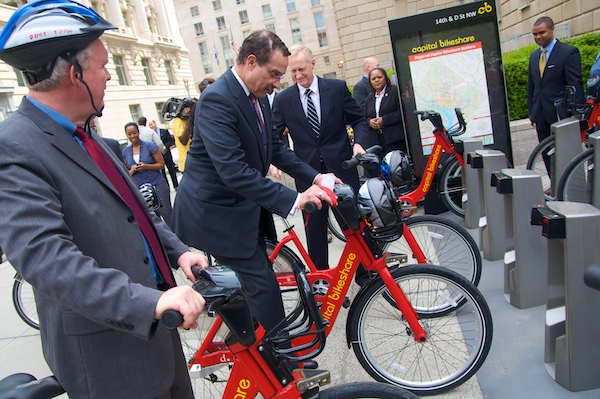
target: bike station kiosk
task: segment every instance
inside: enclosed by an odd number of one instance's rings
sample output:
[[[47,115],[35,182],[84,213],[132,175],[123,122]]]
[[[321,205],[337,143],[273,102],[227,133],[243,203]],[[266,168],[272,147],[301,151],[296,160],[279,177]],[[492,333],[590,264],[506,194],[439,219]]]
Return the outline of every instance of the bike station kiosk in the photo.
[[[465,227],[472,229],[478,228],[479,220],[484,214],[484,203],[483,192],[479,181],[479,177],[476,169],[465,167],[462,174],[463,183],[466,191],[462,198],[463,208],[465,211],[464,223]],[[466,138],[459,137],[457,143],[457,151],[462,153],[465,165],[469,164],[471,159],[470,154],[478,150],[483,150],[483,144],[480,139]]]
[[[547,202],[545,207],[540,207],[533,210],[531,223],[542,224],[542,234],[550,241],[547,246],[548,287],[546,305],[545,348],[544,359],[547,371],[557,383],[571,391],[591,390],[600,387],[600,372],[598,366],[600,355],[600,319],[597,315],[600,304],[600,293],[584,285],[583,276],[587,267],[600,259],[600,210],[589,204],[569,202]]]
[[[498,260],[503,258],[506,251],[505,213],[503,200],[502,196],[498,195],[494,186],[491,186],[492,174],[501,170],[507,167],[507,160],[505,155],[502,151],[496,150],[479,150],[469,154],[471,167],[478,171],[478,184],[483,193],[484,205],[484,216],[480,217],[479,222],[480,240],[483,257],[488,260]]]
[[[530,222],[531,207],[544,202],[541,175],[526,169],[502,169],[501,172],[494,173],[492,178],[496,180],[496,189],[498,193],[503,194],[505,219],[506,251],[504,255],[504,291],[506,300],[512,305],[520,309],[533,307],[545,304],[546,300],[547,280],[547,266],[546,241],[540,233],[538,226],[532,226]]]
[[[551,124],[551,131],[555,138],[555,154],[551,156],[552,190],[552,195],[556,198],[556,187],[563,173],[570,161],[582,152],[580,123],[579,119],[573,118],[566,118]]]
[[[600,132],[596,132],[588,136],[588,142],[592,145],[594,149],[594,153],[593,157],[594,161],[594,165],[600,165]],[[600,173],[594,173],[593,176],[592,203],[595,207],[600,209]]]

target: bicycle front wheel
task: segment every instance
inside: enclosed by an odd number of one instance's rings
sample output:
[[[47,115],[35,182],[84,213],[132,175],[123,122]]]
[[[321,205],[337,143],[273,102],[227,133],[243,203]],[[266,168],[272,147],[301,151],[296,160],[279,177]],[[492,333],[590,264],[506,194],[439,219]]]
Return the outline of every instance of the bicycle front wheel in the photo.
[[[542,182],[542,188],[544,191],[546,200],[554,200],[554,198],[551,194],[552,185],[549,172],[544,161],[544,157],[551,158],[555,151],[555,137],[552,135],[543,140],[534,148],[526,164],[526,169],[534,171],[541,176]]]
[[[415,240],[418,246],[423,253],[427,264],[446,267],[458,273],[477,286],[482,272],[482,261],[479,249],[475,241],[464,227],[450,220],[438,216],[426,215],[408,217],[404,222],[410,234]],[[407,240],[406,234],[398,239],[389,243],[384,247],[384,251],[394,254],[408,254],[415,261],[416,257]]]
[[[272,262],[272,266],[277,278],[284,307],[284,310],[286,315],[296,308],[300,300],[300,297],[292,265],[294,262],[301,265],[303,264],[298,255],[288,247],[284,245],[277,254],[275,258]],[[268,256],[270,257],[275,248],[276,244],[269,240],[266,240],[266,251]]]
[[[12,297],[14,306],[19,316],[26,324],[35,329],[39,330],[39,320],[32,286],[17,273],[15,279],[13,286]]]
[[[419,399],[416,395],[399,387],[391,385],[374,382],[354,382],[340,385],[325,389],[318,394],[318,399],[359,399],[363,398],[376,399]]]
[[[592,148],[580,154],[571,161],[565,169],[557,187],[557,199],[560,201],[566,201],[592,204],[592,200],[594,173],[594,149]]]
[[[362,367],[376,380],[397,385],[419,395],[431,395],[445,392],[462,384],[478,371],[488,354],[491,346],[493,329],[490,310],[482,295],[472,283],[450,270],[429,265],[412,265],[393,270],[392,276],[420,316],[420,322],[427,333],[427,341],[422,343],[415,340],[408,324],[394,303],[389,303],[390,294],[382,280],[377,278],[362,290],[353,304],[348,319],[347,333],[354,351]]]
[[[209,316],[206,312],[202,312],[197,322],[199,327],[186,330],[178,329],[182,346],[184,356],[190,373],[190,377],[193,391],[196,398],[210,398],[221,399],[225,390],[233,363],[218,363],[214,365],[201,368],[196,363],[195,357],[200,347],[210,328],[215,321],[214,317]],[[207,351],[215,351],[226,349],[224,341],[229,331],[225,324],[222,324],[214,339],[208,347]],[[192,285],[180,268],[173,272],[177,285]]]
[[[467,191],[462,179],[462,167],[456,158],[452,157],[444,166],[441,173],[438,189],[442,200],[446,207],[455,214],[461,217],[465,217],[465,211],[462,205],[462,197]]]

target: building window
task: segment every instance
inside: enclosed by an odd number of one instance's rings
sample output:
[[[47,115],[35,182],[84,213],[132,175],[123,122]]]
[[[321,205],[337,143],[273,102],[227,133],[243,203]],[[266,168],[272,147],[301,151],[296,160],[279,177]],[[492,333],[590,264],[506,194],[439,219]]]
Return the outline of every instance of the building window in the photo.
[[[234,57],[233,52],[231,47],[231,43],[229,39],[229,36],[221,36],[220,38],[221,46],[223,50],[224,57],[226,64],[227,67],[230,67],[234,65]]]
[[[197,6],[192,6],[194,7],[190,7],[191,16],[194,17],[199,15],[199,7]]]
[[[328,42],[325,24],[324,17],[322,12],[319,12],[314,14],[314,19],[320,47],[323,47],[328,46]]]
[[[330,62],[330,57],[328,56],[324,56],[324,62],[325,64],[329,64]]]
[[[240,24],[245,24],[249,23],[249,21],[248,14],[246,10],[239,12]]]
[[[336,72],[332,72],[328,73],[324,73],[323,76],[324,78],[328,78],[335,79],[336,77]]]
[[[311,0],[311,5],[314,6],[312,7],[317,6],[321,4],[321,1],[319,0]]]
[[[262,10],[264,19],[265,18],[269,18],[273,16],[270,4],[264,4],[266,5],[262,5]]]
[[[165,60],[164,63],[165,70],[167,78],[168,84],[170,85],[174,85],[175,83],[174,75],[172,65],[170,60]]]
[[[268,24],[265,26],[265,30],[266,29],[276,34],[275,27],[275,25],[273,24]]]
[[[202,60],[205,75],[206,74],[212,73],[211,59],[208,50],[207,46],[205,42],[203,42],[198,44]]]
[[[195,23],[194,25],[196,36],[200,36],[204,35],[204,31],[202,23]]]
[[[295,11],[296,9],[295,0],[286,0],[287,11],[290,12]]]
[[[302,37],[300,29],[300,25],[299,20],[296,18],[290,20],[290,25],[294,44],[297,44],[302,43]]]
[[[251,30],[244,30],[246,31],[242,31],[242,35],[244,39],[248,37],[251,34]]]
[[[214,11],[218,11],[222,10],[221,0],[213,0],[212,3]]]
[[[223,16],[219,16],[221,17],[217,17],[216,20],[218,28],[218,30],[224,30],[226,29],[226,25],[225,20]]]
[[[162,111],[164,104],[164,102],[156,102],[155,105],[156,110],[158,117],[158,121],[160,124],[164,124],[165,122],[164,118],[163,117]]]
[[[24,76],[21,70],[17,69],[18,68],[13,67],[13,69],[15,73],[17,81],[17,85],[21,87],[23,87],[26,85],[25,82]]]
[[[236,0],[236,4],[238,5],[245,4],[245,0]]]
[[[122,56],[117,55],[113,55],[113,62],[115,66],[115,70],[118,78],[119,84],[120,85],[128,85],[127,78]]]
[[[137,123],[138,120],[141,114],[140,105],[138,104],[130,104],[129,107],[131,117],[133,122]]]
[[[154,84],[150,68],[150,62],[149,58],[141,58],[141,63],[143,70],[145,78],[146,84],[148,85],[152,85]]]

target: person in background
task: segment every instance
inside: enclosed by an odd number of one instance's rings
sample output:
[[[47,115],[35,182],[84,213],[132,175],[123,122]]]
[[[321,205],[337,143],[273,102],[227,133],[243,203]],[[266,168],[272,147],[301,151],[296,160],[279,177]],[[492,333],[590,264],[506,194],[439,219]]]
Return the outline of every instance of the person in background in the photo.
[[[175,142],[168,129],[158,128],[156,121],[153,120],[149,122],[149,128],[156,132],[160,136],[161,140],[165,146],[166,150],[163,154],[165,165],[169,173],[174,189],[176,190],[178,186],[177,169],[174,163],[173,158],[171,152],[171,148],[175,146]],[[160,172],[162,172],[166,180],[167,177],[164,169]]]
[[[157,132],[150,128],[146,126],[147,122],[146,118],[142,116],[138,120],[138,125],[140,134],[140,138],[142,141],[153,142],[160,150],[163,154],[166,150],[165,146]]]
[[[166,309],[178,310],[185,317],[181,327],[195,328],[205,300],[189,286],[174,287],[171,265],[180,268],[193,280],[192,265],[208,266],[206,257],[192,251],[173,234],[162,220],[149,212],[146,203],[125,169],[98,135],[89,128],[89,121],[102,114],[106,86],[111,77],[107,69],[109,55],[100,37],[106,29],[118,29],[93,10],[74,1],[38,1],[25,4],[9,18],[1,34],[7,40],[0,43],[0,59],[24,73],[29,89],[16,112],[0,123],[0,218],[0,244],[11,264],[33,287],[38,312],[42,350],[49,367],[70,398],[102,399],[139,398],[194,398],[178,334],[165,328],[159,320]],[[31,38],[30,31],[51,33]]]
[[[561,42],[554,37],[554,21],[550,18],[545,16],[536,20],[532,29],[534,40],[539,47],[529,56],[527,97],[530,122],[536,127],[539,142],[551,135],[551,125],[558,120],[557,112],[553,102],[563,98],[565,86],[573,86],[575,90],[575,99],[577,104],[584,103],[585,95],[583,90],[580,53],[577,48]],[[551,176],[549,155],[543,153],[543,157],[549,177]]]
[[[195,101],[190,98],[185,98],[183,100],[181,109],[177,116],[173,119],[171,127],[176,144],[178,153],[178,170],[183,173],[185,169],[186,158],[191,144],[192,138],[191,132],[186,129],[187,121],[191,114],[192,107],[195,105]]]
[[[161,208],[155,212],[163,219],[167,225],[170,225],[172,211],[169,186],[165,178],[161,172],[164,168],[164,159],[159,149],[155,144],[141,140],[138,126],[134,122],[130,122],[125,125],[125,132],[127,137],[131,144],[123,149],[122,153],[130,175],[135,183],[138,187],[145,183],[149,183],[155,186],[159,198],[161,203]]]
[[[275,96],[273,107],[273,125],[277,136],[287,127],[294,145],[294,153],[302,160],[321,173],[333,173],[357,192],[359,188],[359,178],[356,168],[346,169],[342,168],[342,162],[359,153],[365,153],[364,147],[368,142],[368,127],[363,113],[351,95],[344,81],[317,77],[314,72],[316,62],[310,49],[303,45],[295,45],[290,49],[291,53],[289,59],[291,76],[296,83]],[[308,252],[316,267],[321,270],[329,268],[327,229],[328,209],[305,215]],[[350,123],[355,133],[355,144],[351,145],[345,125]],[[297,180],[296,187],[299,192],[306,190],[311,183]],[[360,275],[368,280],[368,276],[362,268]]]
[[[200,93],[201,93],[213,83],[215,82],[215,79],[211,78],[205,78],[198,85]]]
[[[365,101],[368,95],[371,91],[368,80],[368,75],[371,70],[375,68],[379,67],[379,62],[377,58],[369,57],[364,60],[363,65],[363,76],[355,85],[353,91],[353,96],[357,103],[360,109],[363,110]]]
[[[364,113],[370,128],[369,142],[368,146],[379,145],[383,148],[384,153],[394,150],[400,150],[406,153],[407,151],[405,139],[405,135],[397,87],[392,85],[384,69],[380,68],[373,68],[369,74],[369,84],[372,91],[366,99],[365,104]]]

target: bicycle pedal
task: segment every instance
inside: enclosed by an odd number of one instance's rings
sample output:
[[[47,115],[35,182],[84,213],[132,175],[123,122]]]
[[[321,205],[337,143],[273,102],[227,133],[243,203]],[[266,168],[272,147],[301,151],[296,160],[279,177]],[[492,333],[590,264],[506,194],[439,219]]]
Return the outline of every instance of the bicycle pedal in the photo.
[[[346,296],[343,302],[343,303],[342,307],[346,309],[350,307],[351,302],[349,297],[347,296]]]
[[[321,370],[301,369],[299,371],[302,378],[296,382],[296,388],[301,392],[305,392],[318,386],[323,386],[329,384],[331,381],[330,376],[330,372],[326,370]]]

